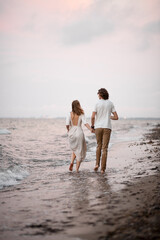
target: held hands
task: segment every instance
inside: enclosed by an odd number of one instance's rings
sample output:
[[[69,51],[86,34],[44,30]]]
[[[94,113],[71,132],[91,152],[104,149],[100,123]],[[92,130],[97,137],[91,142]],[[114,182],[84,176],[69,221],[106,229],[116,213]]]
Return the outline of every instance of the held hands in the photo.
[[[94,126],[90,126],[87,122],[85,125],[91,132],[91,133],[95,133]]]
[[[91,133],[95,133],[95,131],[94,126],[91,126]]]

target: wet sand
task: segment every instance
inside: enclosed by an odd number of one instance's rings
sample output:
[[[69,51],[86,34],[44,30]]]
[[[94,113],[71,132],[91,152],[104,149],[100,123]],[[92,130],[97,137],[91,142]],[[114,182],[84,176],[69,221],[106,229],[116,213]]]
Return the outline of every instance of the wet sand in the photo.
[[[7,240],[28,240],[32,239],[39,240],[43,239],[46,240],[101,240],[114,239],[118,240],[141,239],[160,239],[160,229],[159,229],[160,215],[160,129],[158,125],[155,130],[146,135],[143,140],[136,142],[128,142],[114,145],[109,152],[108,157],[107,170],[105,174],[95,173],[93,170],[95,162],[93,161],[83,163],[78,174],[75,171],[75,165],[72,173],[68,172],[68,167],[65,166],[60,168],[50,169],[44,172],[43,168],[38,170],[32,174],[20,184],[12,187],[4,188],[0,193],[0,239]]]

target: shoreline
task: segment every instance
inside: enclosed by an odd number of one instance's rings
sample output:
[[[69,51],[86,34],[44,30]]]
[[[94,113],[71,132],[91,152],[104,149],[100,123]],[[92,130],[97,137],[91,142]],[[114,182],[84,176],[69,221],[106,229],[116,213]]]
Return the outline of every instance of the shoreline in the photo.
[[[33,175],[32,173],[28,178],[23,180],[20,184],[0,190],[1,198],[0,212],[2,217],[0,220],[0,240],[43,240],[109,240],[129,240],[135,239],[158,240],[160,236],[159,224],[160,220],[160,157],[159,125],[156,130],[152,132],[144,139],[139,141],[116,144],[110,149],[108,156],[107,170],[105,174],[95,173],[93,170],[95,162],[86,162],[82,163],[79,173],[73,172],[68,172],[68,166],[53,169]],[[156,133],[157,138],[152,137]]]

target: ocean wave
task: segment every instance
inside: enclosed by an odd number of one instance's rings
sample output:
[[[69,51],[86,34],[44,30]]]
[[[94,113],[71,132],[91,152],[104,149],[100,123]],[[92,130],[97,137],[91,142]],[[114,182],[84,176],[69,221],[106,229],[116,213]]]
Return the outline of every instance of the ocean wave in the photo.
[[[0,170],[0,189],[3,189],[1,188],[6,187],[18,184],[22,180],[28,176],[29,174],[27,170],[20,166],[16,166],[18,165],[11,167],[7,168],[9,169],[4,169]]]
[[[0,129],[0,135],[5,134],[11,134],[11,132],[6,129]]]

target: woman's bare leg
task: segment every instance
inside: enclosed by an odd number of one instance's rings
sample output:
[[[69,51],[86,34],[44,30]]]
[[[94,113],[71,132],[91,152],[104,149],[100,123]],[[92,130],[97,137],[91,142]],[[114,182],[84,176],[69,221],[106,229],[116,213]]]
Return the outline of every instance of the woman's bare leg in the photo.
[[[73,169],[73,167],[74,161],[76,157],[75,153],[73,152],[72,151],[71,159],[71,163],[69,169],[71,172]]]
[[[81,162],[77,160],[76,165],[76,171],[79,172],[79,169]]]
[[[74,159],[75,161],[76,156],[74,152],[72,152],[71,157],[71,163],[75,164],[74,163]]]

